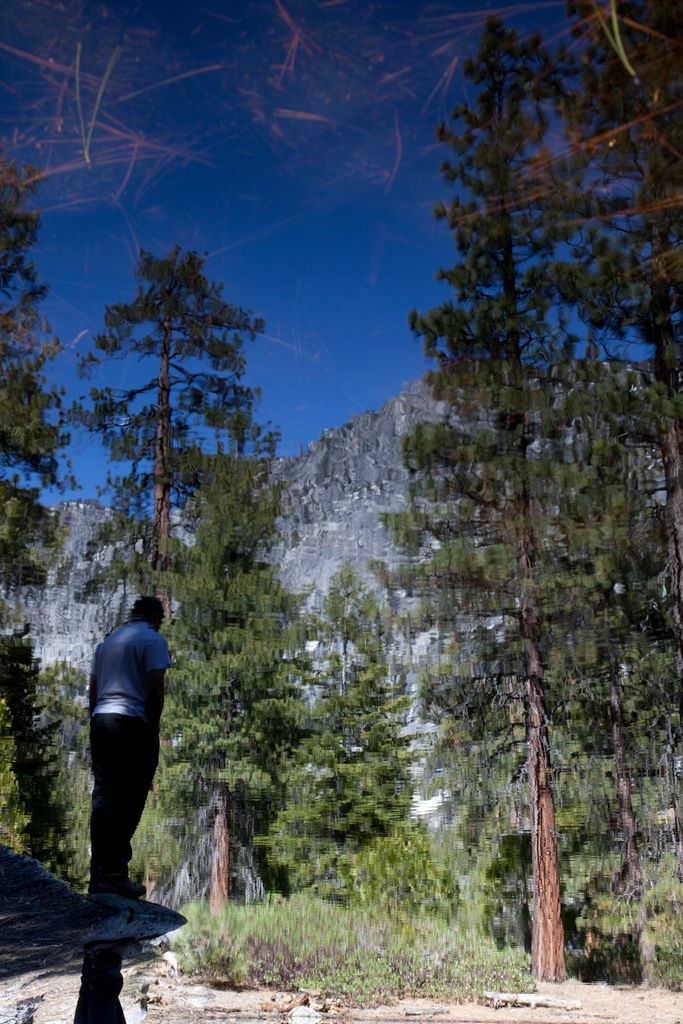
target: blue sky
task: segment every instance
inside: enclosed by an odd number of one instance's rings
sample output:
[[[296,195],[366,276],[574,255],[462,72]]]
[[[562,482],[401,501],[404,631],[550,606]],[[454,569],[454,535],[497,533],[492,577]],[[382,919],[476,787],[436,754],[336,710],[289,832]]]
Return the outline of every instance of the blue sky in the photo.
[[[367,4],[358,0],[269,0],[255,3],[220,0],[205,3],[14,0],[0,14],[0,133],[5,156],[34,165],[46,175],[37,198],[44,215],[36,261],[51,290],[45,310],[65,349],[49,373],[72,396],[85,390],[74,369],[102,324],[104,305],[133,298],[136,254],[140,247],[161,255],[176,243],[207,254],[206,275],[224,283],[224,297],[266,319],[266,333],[248,347],[248,381],[263,391],[259,415],[281,429],[281,454],[295,454],[321,432],[387,400],[426,369],[420,346],[406,326],[410,308],[426,309],[448,295],[433,279],[437,269],[452,262],[452,243],[445,227],[432,220],[432,204],[448,195],[437,170],[446,155],[434,141],[434,127],[463,97],[462,61],[475,50],[484,17],[495,10],[526,32],[541,28],[550,39],[567,32],[564,0],[542,0],[521,4],[396,2]],[[75,436],[71,454],[84,497],[93,497],[107,470],[103,454],[91,439]],[[140,371],[133,363],[125,371],[129,381]]]

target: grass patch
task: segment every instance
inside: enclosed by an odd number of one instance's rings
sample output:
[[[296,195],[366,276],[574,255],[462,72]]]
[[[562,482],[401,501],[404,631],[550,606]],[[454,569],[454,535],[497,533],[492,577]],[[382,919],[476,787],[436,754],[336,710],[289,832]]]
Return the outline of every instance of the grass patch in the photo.
[[[211,916],[205,904],[193,904],[183,910],[189,924],[179,932],[175,945],[183,971],[198,973],[214,983],[234,987],[270,987],[287,990],[310,987],[351,1005],[375,1005],[408,996],[465,1001],[476,999],[486,990],[533,990],[528,959],[521,950],[498,950],[489,940],[458,937],[446,923],[430,919],[401,921],[334,904],[300,894],[288,900],[273,899],[247,907],[227,904],[218,916]]]

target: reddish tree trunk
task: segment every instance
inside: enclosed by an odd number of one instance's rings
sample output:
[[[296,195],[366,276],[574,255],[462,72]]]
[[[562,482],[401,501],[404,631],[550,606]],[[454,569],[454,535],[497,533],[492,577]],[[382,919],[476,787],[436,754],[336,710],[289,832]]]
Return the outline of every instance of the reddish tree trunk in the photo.
[[[534,592],[530,581],[534,558],[533,538],[526,533],[520,540],[518,554],[521,588],[520,628],[524,644],[525,662],[525,712],[531,831],[532,869],[532,975],[539,980],[562,982],[567,976],[564,949],[564,932],[561,914],[560,884],[547,715],[545,704],[545,679],[539,648],[539,623]],[[529,510],[527,502],[525,521],[529,522]]]
[[[550,777],[550,761],[547,724],[542,679],[529,673],[526,682],[526,705],[527,758],[531,820],[532,871],[533,896],[532,901],[532,973],[535,979],[556,982],[564,981],[567,977],[564,953],[564,933],[561,915],[560,887],[553,792]]]
[[[230,796],[226,783],[220,782],[217,787],[217,800],[216,815],[214,821],[210,889],[210,912],[215,915],[230,898]]]

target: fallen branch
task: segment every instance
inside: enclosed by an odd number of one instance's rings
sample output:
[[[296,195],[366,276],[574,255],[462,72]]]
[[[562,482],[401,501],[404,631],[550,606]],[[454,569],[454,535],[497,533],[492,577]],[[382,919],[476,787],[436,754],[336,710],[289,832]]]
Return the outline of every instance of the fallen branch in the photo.
[[[508,1006],[520,1006],[534,1008],[540,1007],[570,1010],[578,1010],[582,1008],[581,1002],[567,1000],[540,994],[484,992],[482,998],[487,1004],[497,1008]]]

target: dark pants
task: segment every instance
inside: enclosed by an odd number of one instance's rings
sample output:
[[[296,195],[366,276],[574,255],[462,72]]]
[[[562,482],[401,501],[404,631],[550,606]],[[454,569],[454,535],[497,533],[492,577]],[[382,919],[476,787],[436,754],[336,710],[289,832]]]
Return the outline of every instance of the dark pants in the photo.
[[[86,950],[81,977],[81,985],[73,1024],[125,1024],[125,1017],[118,998],[123,986],[123,981],[121,972],[122,956],[118,949],[113,945],[109,947]]]
[[[97,714],[92,716],[90,729],[92,766],[94,777],[91,819],[91,878],[127,875],[129,863],[132,855],[131,841],[141,817],[158,762],[159,750],[159,737],[141,718],[117,714]]]

